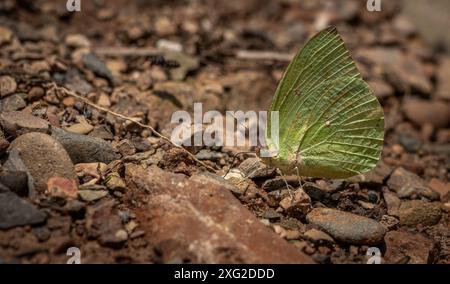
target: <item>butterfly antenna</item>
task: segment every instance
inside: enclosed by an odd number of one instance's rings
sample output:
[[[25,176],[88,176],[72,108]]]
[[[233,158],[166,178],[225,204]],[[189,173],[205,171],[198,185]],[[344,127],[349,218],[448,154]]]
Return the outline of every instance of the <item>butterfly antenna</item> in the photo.
[[[285,183],[286,187],[287,187],[288,193],[292,201],[293,199],[293,197],[289,184],[286,179],[282,172],[278,167],[276,170],[277,172],[281,177]]]
[[[232,161],[230,166],[226,173],[225,172],[224,178],[229,173],[232,168],[235,161],[239,155],[244,154],[251,154],[251,153],[255,154],[255,152],[253,151],[246,151],[244,152],[240,152],[235,154]],[[248,127],[244,124],[238,120],[236,116],[230,112],[226,113],[230,115],[236,120],[236,122],[239,124],[244,127],[247,133],[251,132],[250,131]]]
[[[298,180],[300,188],[304,189],[303,188],[303,187],[300,174],[299,175],[299,170],[297,166],[295,168],[297,175]]]

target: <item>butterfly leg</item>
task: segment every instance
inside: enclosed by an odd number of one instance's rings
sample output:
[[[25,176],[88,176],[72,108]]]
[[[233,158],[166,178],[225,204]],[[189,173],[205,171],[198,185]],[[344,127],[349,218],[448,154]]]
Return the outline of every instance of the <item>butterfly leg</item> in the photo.
[[[299,170],[297,166],[295,168],[296,171],[299,184],[299,185],[302,189],[303,187],[300,174],[299,175]]]
[[[290,197],[291,197],[292,200],[293,196],[289,185],[281,170],[278,167],[276,170],[277,172],[281,177],[285,183],[286,186]]]

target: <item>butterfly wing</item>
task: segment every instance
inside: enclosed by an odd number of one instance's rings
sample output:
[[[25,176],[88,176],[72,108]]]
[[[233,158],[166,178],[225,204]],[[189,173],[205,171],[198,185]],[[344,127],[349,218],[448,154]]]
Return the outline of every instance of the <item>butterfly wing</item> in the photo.
[[[328,28],[312,38],[296,56],[289,66],[279,85],[269,111],[279,111],[279,142],[276,146],[279,152],[278,156],[272,158],[273,164],[281,167],[295,163],[301,175],[314,177],[343,178],[363,173],[373,168],[379,159],[382,150],[384,131],[384,117],[382,108],[368,85],[363,80],[343,41],[335,28]],[[271,122],[269,118],[267,137],[271,137]]]

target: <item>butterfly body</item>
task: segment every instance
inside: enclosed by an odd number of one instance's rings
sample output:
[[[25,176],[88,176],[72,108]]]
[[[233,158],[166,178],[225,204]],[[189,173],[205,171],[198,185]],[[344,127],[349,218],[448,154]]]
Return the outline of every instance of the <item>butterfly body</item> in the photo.
[[[262,159],[267,165],[281,169],[286,174],[299,174],[303,176],[327,178],[344,178],[367,172],[375,166],[379,159],[383,145],[384,127],[384,116],[382,108],[367,83],[363,80],[341,38],[335,28],[328,28],[311,39],[296,56],[287,69],[277,89],[269,112],[279,112],[278,141],[272,140],[273,122],[269,119],[266,134],[266,139],[269,151],[276,154]]]

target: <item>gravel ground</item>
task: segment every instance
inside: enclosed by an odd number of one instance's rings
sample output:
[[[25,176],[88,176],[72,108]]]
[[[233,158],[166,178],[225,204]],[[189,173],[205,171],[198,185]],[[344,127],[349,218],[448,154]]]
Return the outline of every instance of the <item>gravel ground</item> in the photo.
[[[361,1],[296,1],[292,0],[202,1],[82,1],[82,12],[68,12],[62,1],[3,0],[0,7],[0,263],[67,263],[67,249],[74,247],[81,249],[81,263],[367,263],[367,250],[378,250],[384,263],[450,263],[449,215],[450,209],[450,85],[450,57],[437,48],[427,45],[414,23],[401,12],[400,1],[383,1],[382,12],[368,12]],[[386,131],[384,152],[378,166],[367,174],[342,180],[304,178],[301,187],[296,176],[285,177],[291,188],[286,188],[285,181],[251,154],[245,154],[233,162],[233,155],[245,149],[225,147],[190,147],[188,153],[155,136],[150,127],[168,136],[173,128],[171,114],[180,109],[192,111],[194,102],[203,102],[203,110],[266,110],[289,59],[310,36],[329,25],[336,25],[364,77],[373,89],[385,111]],[[207,172],[206,167],[217,169],[215,173]],[[232,167],[226,179],[221,178]]]

